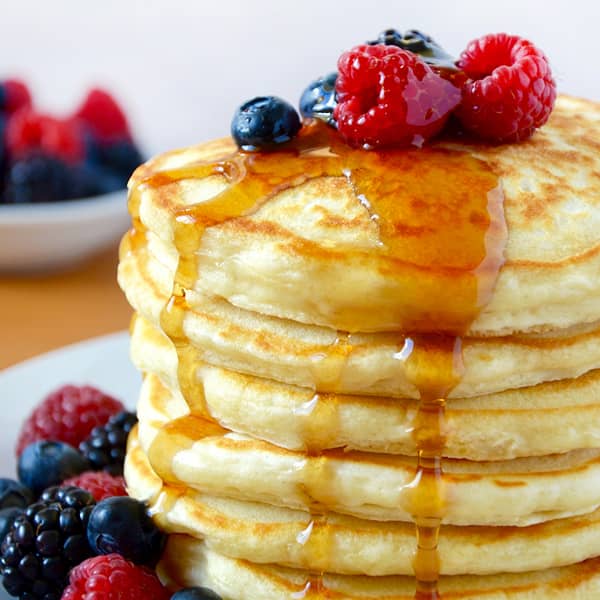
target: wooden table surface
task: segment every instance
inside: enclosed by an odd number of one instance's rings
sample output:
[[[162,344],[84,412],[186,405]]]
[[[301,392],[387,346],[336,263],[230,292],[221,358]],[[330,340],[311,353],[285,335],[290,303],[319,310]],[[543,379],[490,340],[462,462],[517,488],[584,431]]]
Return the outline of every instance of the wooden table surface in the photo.
[[[21,277],[0,275],[0,370],[32,356],[77,341],[127,328],[132,312],[116,282],[117,245],[82,264],[72,271],[50,275]]]

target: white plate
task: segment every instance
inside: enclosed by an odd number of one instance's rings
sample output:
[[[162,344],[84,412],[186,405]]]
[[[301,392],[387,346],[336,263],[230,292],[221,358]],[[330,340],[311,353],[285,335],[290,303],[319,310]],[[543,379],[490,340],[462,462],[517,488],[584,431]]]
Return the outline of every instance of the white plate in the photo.
[[[25,418],[44,396],[54,389],[66,383],[73,383],[77,385],[91,384],[118,398],[132,411],[135,406],[141,379],[129,360],[129,336],[126,331],[92,339],[58,349],[31,359],[0,372],[0,401],[2,434],[0,438],[0,476],[15,478],[15,460],[14,451],[17,435]],[[11,598],[0,584],[0,600],[10,600]]]
[[[0,271],[9,272],[30,272],[63,268],[74,264],[112,244],[126,231],[130,221],[127,210],[126,190],[123,190],[91,198],[61,202],[21,205],[0,205]]]

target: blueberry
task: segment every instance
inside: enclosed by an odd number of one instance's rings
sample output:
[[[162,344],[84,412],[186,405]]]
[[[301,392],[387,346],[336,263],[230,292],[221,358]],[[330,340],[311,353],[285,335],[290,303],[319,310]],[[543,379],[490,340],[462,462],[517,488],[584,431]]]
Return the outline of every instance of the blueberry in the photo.
[[[165,536],[156,526],[148,514],[144,504],[132,498],[126,497],[112,497],[102,501],[95,506],[90,515],[87,530],[88,541],[93,551],[99,554],[118,553],[137,564],[154,566],[160,557],[165,541]]]
[[[299,132],[301,125],[298,114],[290,104],[279,98],[272,96],[258,97],[248,101],[238,108],[234,115],[231,126],[231,133],[238,146],[247,151],[252,151],[264,148],[272,148],[293,138]]]
[[[337,77],[337,73],[333,72],[312,82],[304,91],[300,99],[299,105],[302,116],[310,118],[319,118],[330,124],[334,124],[333,114],[336,104],[335,84]]]
[[[70,178],[69,167],[61,160],[40,154],[36,154],[15,162],[9,167],[6,179],[5,202],[15,204],[47,202],[51,202],[63,200],[69,197],[69,184]]]
[[[3,509],[11,507],[25,508],[34,501],[34,497],[32,491],[17,481],[6,478],[0,478],[0,509]]]
[[[15,518],[23,513],[23,509],[15,506],[6,508],[0,509],[0,544],[8,532],[11,528]]]
[[[38,441],[27,446],[20,456],[18,462],[18,475],[21,482],[27,486],[36,494],[41,493],[44,489],[57,484],[84,471],[89,469],[89,464],[82,454],[67,443],[53,441]]]
[[[191,587],[189,588],[181,589],[171,596],[171,600],[222,600],[220,596],[208,588],[202,587]]]
[[[6,92],[6,88],[4,84],[0,82],[0,110],[6,110],[6,96],[7,96]]]

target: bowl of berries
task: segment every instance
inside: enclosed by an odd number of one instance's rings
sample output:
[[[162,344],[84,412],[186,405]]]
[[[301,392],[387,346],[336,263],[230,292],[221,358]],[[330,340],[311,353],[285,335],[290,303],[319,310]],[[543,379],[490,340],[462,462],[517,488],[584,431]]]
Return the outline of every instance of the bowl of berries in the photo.
[[[27,272],[66,268],[114,243],[128,227],[125,184],[135,167],[142,162],[142,156],[132,137],[128,121],[122,109],[110,94],[99,88],[90,90],[77,109],[65,117],[57,117],[40,111],[34,106],[28,87],[19,80],[9,79],[0,82],[0,272]]]

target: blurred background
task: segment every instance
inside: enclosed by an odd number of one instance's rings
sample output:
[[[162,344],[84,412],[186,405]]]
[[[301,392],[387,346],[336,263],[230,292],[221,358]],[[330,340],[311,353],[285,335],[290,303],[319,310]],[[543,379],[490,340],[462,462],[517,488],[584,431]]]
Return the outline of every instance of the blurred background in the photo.
[[[295,103],[309,81],[334,69],[340,52],[377,35],[384,28],[417,29],[427,32],[451,53],[458,54],[471,39],[490,32],[505,31],[528,37],[543,49],[550,59],[561,91],[600,100],[600,36],[598,32],[600,4],[586,0],[505,0],[496,3],[477,0],[367,0],[310,1],[260,0],[105,0],[98,2],[75,0],[3,0],[0,64],[5,74],[26,78],[40,104],[58,112],[72,110],[90,86],[99,83],[111,90],[127,109],[135,134],[149,154],[227,134],[232,113],[244,99],[263,94],[277,94]]]
[[[417,28],[431,35],[452,54],[458,55],[471,39],[490,32],[505,31],[530,38],[549,55],[560,92],[600,100],[599,37],[600,5],[584,0],[506,0],[492,3],[473,0],[438,1],[354,0],[291,3],[280,0],[220,0],[216,2],[185,0],[105,0],[96,3],[77,0],[1,0],[0,78],[15,77],[26,81],[32,93],[35,106],[59,116],[70,114],[81,102],[90,87],[101,86],[112,92],[127,114],[135,138],[145,156],[227,134],[233,112],[241,102],[256,95],[277,94],[296,104],[301,92],[311,80],[334,69],[340,52],[377,35],[391,26],[402,30]],[[6,343],[0,345],[0,369],[44,350],[127,326],[129,310],[115,284],[116,240],[106,250],[83,263],[57,274],[46,271],[29,274],[0,274],[0,330]],[[35,246],[38,233],[17,234]],[[5,231],[17,232],[15,224],[0,232],[0,249]],[[33,216],[21,215],[20,219],[31,222]],[[124,214],[124,198],[118,200]]]

